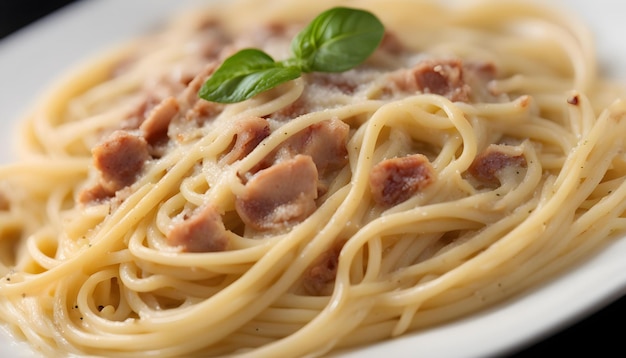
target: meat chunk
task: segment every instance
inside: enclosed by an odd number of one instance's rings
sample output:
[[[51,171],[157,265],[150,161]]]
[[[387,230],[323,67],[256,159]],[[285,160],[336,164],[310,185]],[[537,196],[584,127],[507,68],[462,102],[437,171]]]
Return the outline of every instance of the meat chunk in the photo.
[[[201,99],[200,99],[189,109],[185,112],[185,118],[187,121],[195,123],[200,126],[208,122],[213,119],[223,111],[224,105],[215,102],[211,102]]]
[[[186,109],[184,118],[188,121],[201,125],[217,115],[223,110],[224,105],[214,102],[210,102],[202,99],[197,95],[200,89],[206,81],[214,72],[220,64],[216,61],[211,62],[191,80],[181,95],[180,100],[183,105]]]
[[[298,154],[306,155],[311,157],[315,165],[320,176],[324,175],[328,171],[342,167],[348,162],[346,145],[350,127],[343,121],[336,119],[320,122],[312,125],[293,135],[282,144],[271,154],[260,163],[259,170],[276,162],[279,162],[287,158],[292,158]]]
[[[384,160],[373,167],[370,176],[370,187],[373,198],[376,203],[383,206],[393,206],[407,200],[417,192],[425,188],[433,182],[435,177],[435,172],[429,161],[424,155],[418,154],[414,154],[405,157],[395,158]]]
[[[167,139],[167,133],[168,127],[171,121],[178,112],[180,107],[175,97],[168,97],[152,109],[148,115],[145,121],[141,124],[140,129],[144,137],[150,145],[154,145]]]
[[[83,204],[96,203],[101,202],[107,199],[109,199],[115,194],[103,187],[101,183],[98,183],[94,185],[86,188],[79,192],[77,199],[78,202]]]
[[[149,92],[144,94],[143,98],[126,116],[119,129],[130,130],[138,129],[145,120],[148,115],[152,109],[163,100],[154,96]]]
[[[279,229],[302,221],[315,211],[316,207],[318,173],[312,158],[306,155],[297,155],[292,159],[286,160],[258,172],[246,183],[244,192],[236,198],[235,206],[237,212],[245,224],[258,230],[268,230]]]
[[[184,219],[173,226],[167,235],[167,240],[170,245],[182,247],[183,251],[190,252],[215,252],[224,251],[227,247],[229,242],[227,232],[223,223],[221,216],[215,207],[211,205],[206,205],[195,210],[190,217]]]
[[[181,100],[185,105],[190,106],[199,101],[198,92],[202,86],[206,81],[215,71],[219,65],[216,61],[211,62],[191,80],[183,92],[181,96]]]
[[[130,185],[134,183],[143,169],[145,162],[150,159],[148,144],[144,138],[123,130],[117,130],[111,134],[109,138],[99,145],[93,148],[92,152],[95,167],[99,170],[101,177],[101,184],[106,191],[113,192]]]
[[[179,142],[186,142],[195,138],[202,133],[197,130],[205,124],[210,122],[223,111],[225,105],[214,102],[207,101],[198,97],[198,92],[204,83],[219,65],[216,61],[212,61],[200,71],[196,73],[186,86],[181,92],[177,98],[180,107],[179,111],[181,115],[175,117],[168,128],[168,137]]]
[[[386,31],[379,46],[379,50],[385,51],[393,55],[397,56],[407,52],[407,48],[401,41],[395,33],[389,31]]]
[[[349,132],[349,126],[343,121],[335,119],[314,124],[301,131],[286,142],[286,146],[290,153],[297,153],[311,156],[319,173],[323,174],[327,171],[343,167],[347,162],[347,152],[346,145]]]
[[[396,89],[402,92],[413,92],[430,93],[444,96],[453,101],[459,101],[466,102],[469,100],[470,88],[465,82],[463,76],[463,63],[459,60],[424,60],[409,70],[404,70],[392,75],[390,87],[392,91]]]
[[[10,201],[9,199],[4,193],[0,192],[0,211],[8,211],[10,208]]]
[[[495,79],[497,76],[498,70],[493,62],[477,61],[473,61],[471,62],[465,62],[464,67],[465,68],[464,75],[469,73],[480,78],[485,82]]]
[[[338,244],[323,253],[303,275],[302,285],[304,289],[308,294],[316,296],[329,295],[336,277],[339,261],[339,256],[343,245]]]
[[[230,151],[224,156],[223,160],[229,164],[243,158],[247,155],[265,138],[270,135],[270,130],[269,123],[265,119],[258,117],[250,117],[235,124],[236,130],[237,132],[234,145]]]
[[[499,176],[503,169],[510,167],[519,168],[525,168],[527,165],[525,157],[521,154],[516,152],[515,149],[505,145],[492,144],[477,156],[468,169],[469,173],[483,184],[492,187],[501,185]]]

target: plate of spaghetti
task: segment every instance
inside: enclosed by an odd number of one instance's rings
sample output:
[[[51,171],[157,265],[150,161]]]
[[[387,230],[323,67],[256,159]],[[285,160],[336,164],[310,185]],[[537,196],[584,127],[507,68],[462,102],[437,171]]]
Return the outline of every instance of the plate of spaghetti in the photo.
[[[617,15],[624,4],[612,3],[599,15],[594,4],[582,1],[545,4],[538,1],[321,0],[313,2],[267,1],[91,1],[77,4],[0,43],[4,145],[0,175],[0,321],[3,325],[0,352],[11,356],[220,356],[269,357],[486,356],[512,351],[601,307],[622,294],[626,283],[626,91],[625,53],[614,34],[626,31]]]

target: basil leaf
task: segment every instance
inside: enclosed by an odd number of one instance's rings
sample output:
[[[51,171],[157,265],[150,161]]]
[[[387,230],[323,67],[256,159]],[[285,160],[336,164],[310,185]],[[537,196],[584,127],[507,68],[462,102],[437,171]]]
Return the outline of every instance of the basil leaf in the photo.
[[[365,61],[375,50],[382,40],[384,33],[384,26],[376,16],[369,12],[362,10],[340,7],[336,7],[322,13],[295,37],[291,45],[291,50],[301,64],[303,72],[340,72],[348,70]]]
[[[209,101],[224,103],[233,103],[245,100],[288,81],[298,78],[304,72],[342,72],[357,66],[373,53],[382,40],[384,33],[384,26],[376,16],[367,11],[341,7],[336,7],[322,13],[295,37],[291,43],[292,57],[278,62],[259,49],[245,49],[228,58],[203,85],[198,94],[202,98]]]
[[[286,67],[276,62],[268,55],[262,51],[255,49],[244,49],[225,60],[222,64],[204,84],[198,93],[199,97],[209,101],[224,103],[234,103],[243,101],[283,83],[299,77],[302,72],[296,67]]]

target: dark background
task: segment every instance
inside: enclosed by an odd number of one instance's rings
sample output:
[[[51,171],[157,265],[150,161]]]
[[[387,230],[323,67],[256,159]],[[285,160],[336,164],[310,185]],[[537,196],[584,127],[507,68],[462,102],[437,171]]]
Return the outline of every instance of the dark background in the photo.
[[[625,297],[576,324],[575,324],[508,357],[513,358],[540,357],[552,356],[559,357],[575,356],[612,357],[626,357],[626,330],[624,330],[624,321],[626,317],[626,297]],[[32,22],[62,7],[79,0],[0,0],[0,40]],[[453,338],[449,344],[454,345]],[[573,296],[572,301],[577,299]]]

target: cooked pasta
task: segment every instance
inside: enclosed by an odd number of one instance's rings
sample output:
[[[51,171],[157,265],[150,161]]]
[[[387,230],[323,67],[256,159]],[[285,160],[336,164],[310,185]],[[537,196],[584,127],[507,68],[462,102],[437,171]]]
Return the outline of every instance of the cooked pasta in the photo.
[[[319,356],[366,345],[454,320],[502,302],[565,271],[626,230],[625,106],[623,88],[598,75],[593,39],[587,28],[568,13],[527,1],[452,2],[384,0],[349,1],[341,5],[370,10],[385,24],[385,36],[373,55],[356,68],[341,73],[308,73],[240,103],[220,104],[198,98],[198,90],[226,57],[243,48],[260,48],[279,60],[287,56],[291,39],[315,15],[337,4],[324,0],[312,2],[235,2],[179,14],[164,28],[102,54],[60,79],[20,124],[20,158],[0,168],[0,317],[16,334],[46,356],[75,355],[133,357],[140,353],[162,357],[246,355],[257,357]]]

